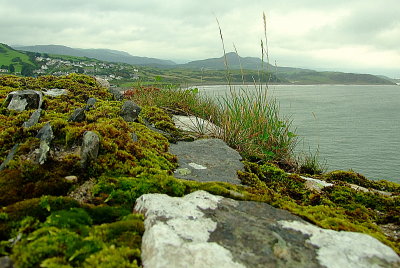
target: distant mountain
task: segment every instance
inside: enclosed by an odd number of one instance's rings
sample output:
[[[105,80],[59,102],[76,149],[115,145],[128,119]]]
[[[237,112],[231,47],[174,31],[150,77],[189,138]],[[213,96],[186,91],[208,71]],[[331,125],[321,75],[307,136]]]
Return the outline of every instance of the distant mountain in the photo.
[[[85,57],[92,58],[103,61],[125,63],[135,65],[175,65],[173,61],[145,57],[133,56],[126,52],[114,50],[106,49],[87,49],[71,48],[66,46],[58,45],[36,45],[34,46],[15,46],[14,48],[18,50],[42,53],[73,56],[80,57]]]
[[[263,64],[261,58],[251,57],[241,57],[235,52],[226,53],[226,60],[229,70],[236,70],[240,69],[247,70],[265,70],[274,73],[279,80],[288,81],[294,84],[378,84],[389,85],[395,83],[389,79],[368,74],[359,74],[335,72],[322,72],[306,69],[287,67],[274,66],[264,62]],[[203,60],[194,61],[184,64],[179,65],[180,68],[211,70],[222,70],[226,69],[225,64],[225,57],[223,56],[219,58],[211,58]]]
[[[393,81],[373,75],[367,74],[345,73],[339,72],[329,72],[325,71],[323,72],[311,71],[306,71],[302,71],[292,72],[283,72],[276,74],[279,78],[287,80],[294,84],[339,84],[372,85],[392,85],[396,84]]]
[[[269,70],[273,72],[283,72],[306,71],[312,71],[310,70],[288,67],[282,67],[274,66],[265,62],[263,63],[261,59],[256,57],[240,57],[236,52],[231,52],[219,58],[211,58],[203,60],[192,61],[188,63],[179,65],[179,67],[185,68],[198,69],[221,70],[226,69],[225,64],[225,57],[229,69],[234,70],[242,69],[245,70]]]

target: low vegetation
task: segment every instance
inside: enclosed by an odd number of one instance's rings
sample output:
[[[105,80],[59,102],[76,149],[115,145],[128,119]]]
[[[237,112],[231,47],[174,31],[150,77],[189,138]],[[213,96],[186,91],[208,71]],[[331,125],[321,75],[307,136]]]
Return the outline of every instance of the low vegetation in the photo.
[[[400,241],[380,226],[400,226],[400,186],[386,181],[371,181],[354,172],[338,171],[318,175],[314,177],[334,184],[318,191],[307,188],[305,180],[298,175],[285,173],[289,167],[294,170],[292,151],[296,138],[290,130],[290,121],[280,118],[277,104],[268,100],[262,91],[258,92],[255,99],[248,95],[232,94],[230,99],[218,104],[201,96],[197,91],[173,88],[137,87],[125,93],[126,97],[137,101],[143,107],[137,122],[125,122],[119,114],[123,102],[113,100],[112,94],[106,89],[99,86],[93,78],[83,75],[73,74],[59,77],[47,76],[36,78],[27,78],[12,76],[0,76],[0,102],[4,101],[8,93],[15,90],[51,88],[63,88],[68,90],[68,95],[56,97],[44,96],[42,117],[37,125],[24,129],[22,125],[33,111],[16,112],[0,107],[0,162],[4,161],[14,145],[19,144],[16,155],[6,168],[0,172],[0,256],[9,256],[18,267],[141,267],[140,250],[144,229],[143,216],[131,212],[137,198],[146,193],[163,193],[173,196],[182,196],[197,190],[204,190],[214,194],[241,200],[249,200],[268,203],[276,207],[286,209],[321,227],[337,230],[355,231],[370,234],[400,253]],[[171,113],[189,114],[212,120],[224,130],[223,138],[238,149],[244,157],[245,170],[237,172],[244,186],[215,182],[202,183],[177,179],[172,175],[177,166],[177,158],[168,152],[169,142],[165,136],[147,127],[146,123],[154,125],[178,139],[183,139],[185,134],[176,129],[171,119]],[[81,167],[79,149],[84,132],[90,130],[101,136],[99,158],[87,167]],[[40,144],[35,134],[48,122],[52,125],[55,138],[52,142],[52,154],[43,165],[37,165],[32,157]],[[90,97],[96,98],[95,109],[87,110],[85,122],[69,122],[68,118],[76,108],[83,108]],[[349,184],[357,184],[372,190],[366,192],[352,189]],[[70,175],[77,176],[77,182],[71,182],[64,178]],[[386,191],[392,195],[383,195],[373,190]],[[321,173],[304,170],[303,173]],[[137,140],[132,138],[132,132],[137,136]]]

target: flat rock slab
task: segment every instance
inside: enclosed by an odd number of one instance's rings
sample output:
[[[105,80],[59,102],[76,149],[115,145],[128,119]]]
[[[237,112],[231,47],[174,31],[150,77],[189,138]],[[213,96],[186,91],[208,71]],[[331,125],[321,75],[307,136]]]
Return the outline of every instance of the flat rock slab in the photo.
[[[226,143],[219,139],[201,139],[193,142],[179,142],[170,146],[170,152],[178,157],[179,168],[175,172],[175,177],[183,179],[192,180],[203,182],[213,181],[228,182],[234,184],[241,184],[241,183],[237,176],[237,170],[243,170],[243,165],[240,161],[242,158],[238,152],[226,145]]]
[[[135,204],[135,211],[145,215],[145,231],[142,241],[142,256],[143,266],[148,268],[169,267],[272,267],[325,267],[329,268],[386,267],[400,267],[400,258],[392,249],[375,239],[365,234],[351,232],[340,232],[322,229],[306,222],[284,210],[277,209],[265,203],[245,201],[238,201],[213,195],[203,191],[198,191],[181,198],[158,194],[147,194],[140,197]]]
[[[188,116],[174,115],[172,118],[176,127],[177,128],[186,131],[194,132],[199,133],[205,135],[216,136],[221,135],[223,131],[222,129],[211,122],[195,116]]]

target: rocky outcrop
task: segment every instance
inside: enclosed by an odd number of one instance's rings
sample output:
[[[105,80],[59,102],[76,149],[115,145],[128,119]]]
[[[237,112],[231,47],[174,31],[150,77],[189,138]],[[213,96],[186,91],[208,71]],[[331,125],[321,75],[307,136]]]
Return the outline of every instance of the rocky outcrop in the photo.
[[[198,191],[181,198],[171,197],[160,194],[147,194],[140,197],[136,202],[135,211],[145,214],[145,231],[142,242],[142,257],[143,265],[148,268],[163,267],[326,267],[350,267],[398,267],[400,263],[400,258],[392,249],[373,238],[364,234],[349,232],[340,232],[322,229],[308,223],[286,211],[277,209],[265,203],[242,201],[236,201],[207,193],[203,191]]]
[[[243,165],[240,161],[242,158],[238,152],[227,146],[225,142],[219,139],[202,139],[192,142],[179,142],[176,144],[171,144],[170,149],[170,153],[177,155],[179,167],[175,172],[175,177],[179,178],[204,182],[209,181],[216,181],[227,182],[235,184],[240,184],[240,181],[237,176],[237,171],[243,169]]]
[[[65,89],[53,88],[51,89],[50,89],[43,91],[43,94],[47,96],[54,97],[58,97],[63,95],[67,95],[68,94],[68,90]]]
[[[22,111],[32,109],[37,109],[41,108],[43,100],[43,95],[40,91],[28,90],[23,90],[19,91],[16,91],[9,93],[3,105],[7,107],[9,110]]]

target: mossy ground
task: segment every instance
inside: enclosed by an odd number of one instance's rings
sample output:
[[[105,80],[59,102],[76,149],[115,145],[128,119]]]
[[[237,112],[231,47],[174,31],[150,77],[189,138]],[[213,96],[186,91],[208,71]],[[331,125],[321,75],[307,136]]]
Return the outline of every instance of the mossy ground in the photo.
[[[236,199],[265,202],[290,211],[319,226],[336,230],[356,231],[370,234],[400,252],[400,241],[383,234],[378,225],[390,223],[400,226],[400,185],[387,182],[372,182],[358,174],[339,171],[321,175],[317,178],[334,183],[333,187],[326,187],[320,193],[307,190],[304,179],[295,174],[290,175],[270,163],[258,164],[245,161],[245,171],[239,172],[239,177],[247,187],[214,182],[204,183],[180,180],[171,176],[176,166],[176,157],[168,152],[169,142],[163,135],[145,127],[144,120],[162,130],[177,135],[177,131],[168,115],[160,107],[144,106],[137,123],[125,121],[118,115],[123,102],[113,101],[112,96],[107,90],[98,86],[93,78],[82,75],[73,74],[63,77],[22,78],[11,76],[0,76],[0,103],[4,100],[10,91],[28,89],[40,90],[54,88],[68,89],[68,96],[52,97],[45,96],[42,115],[38,124],[25,130],[22,126],[33,111],[17,112],[9,111],[4,107],[0,107],[0,162],[4,161],[9,151],[17,142],[20,146],[15,156],[6,169],[0,173],[0,255],[10,255],[17,267],[135,267],[141,265],[140,254],[141,236],[143,232],[143,216],[130,213],[138,196],[147,193],[163,193],[173,196],[181,196],[200,189],[215,194]],[[80,164],[79,150],[84,132],[90,130],[100,135],[99,157],[85,169]],[[52,141],[50,156],[44,165],[37,165],[34,160],[35,151],[39,145],[39,140],[35,137],[39,129],[49,121],[56,138]],[[90,202],[80,203],[68,197],[69,193],[91,178],[95,184]],[[78,123],[67,120],[76,108],[83,108],[90,97],[96,98],[95,108],[86,112],[86,121]],[[362,192],[351,189],[346,183],[354,183],[369,188],[392,192],[393,196],[385,196],[372,192]],[[74,183],[64,180],[69,175],[77,176],[78,182]],[[131,137],[136,133],[137,141]]]

